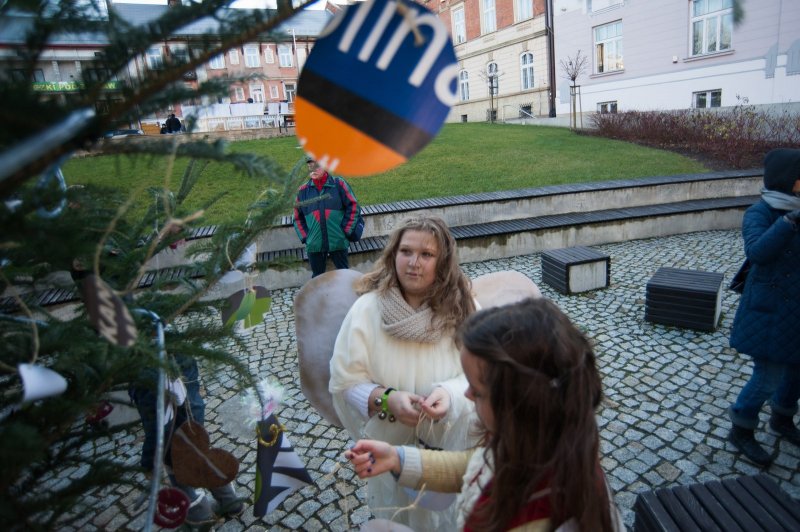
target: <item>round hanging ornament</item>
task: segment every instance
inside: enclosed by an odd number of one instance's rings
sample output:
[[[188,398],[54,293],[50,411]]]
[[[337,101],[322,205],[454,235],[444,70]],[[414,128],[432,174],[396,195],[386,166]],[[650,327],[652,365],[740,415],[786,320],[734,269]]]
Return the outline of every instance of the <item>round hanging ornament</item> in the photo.
[[[300,78],[295,106],[297,136],[306,153],[330,172],[346,176],[361,176],[383,172],[403,163],[419,151],[435,137],[456,100],[458,67],[449,32],[437,16],[422,6],[411,2],[388,0],[368,0],[341,10],[322,32],[305,64]]]

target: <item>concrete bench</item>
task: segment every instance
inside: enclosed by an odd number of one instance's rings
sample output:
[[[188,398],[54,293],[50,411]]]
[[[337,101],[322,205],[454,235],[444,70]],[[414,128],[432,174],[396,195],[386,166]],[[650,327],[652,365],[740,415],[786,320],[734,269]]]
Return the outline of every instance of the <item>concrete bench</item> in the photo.
[[[718,531],[722,532],[791,531],[800,530],[800,502],[793,499],[770,478],[765,475],[757,475],[671,488],[664,488],[639,494],[634,505],[635,519],[634,532],[679,531]]]
[[[662,267],[653,276],[646,285],[646,304],[645,319],[650,322],[709,331],[714,331],[720,318],[723,274],[720,273]]]
[[[581,246],[544,251],[541,256],[542,268],[542,280],[563,294],[570,294],[608,287],[610,283],[610,256],[602,253],[593,248]]]

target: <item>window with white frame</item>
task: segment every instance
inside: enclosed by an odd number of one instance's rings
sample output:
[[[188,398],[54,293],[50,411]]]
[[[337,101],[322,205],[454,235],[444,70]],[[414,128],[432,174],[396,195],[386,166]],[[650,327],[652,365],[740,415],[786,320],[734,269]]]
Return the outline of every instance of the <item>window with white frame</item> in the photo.
[[[280,44],[282,45],[278,45],[278,55],[279,63],[280,67],[292,67],[293,65],[291,47],[285,44]]]
[[[289,102],[294,102],[296,90],[296,87],[294,83],[285,83],[284,85],[285,99]]]
[[[487,74],[487,86],[489,90],[489,95],[497,95],[499,92],[499,81],[498,66],[496,62],[490,62],[487,66],[486,72]]]
[[[244,89],[243,87],[235,87],[234,90],[234,99],[236,102],[240,102],[245,100],[245,96]]]
[[[693,92],[693,107],[698,108],[721,107],[721,89],[714,90]]]
[[[162,69],[164,65],[162,47],[153,47],[148,49],[146,55],[148,68],[153,70]]]
[[[533,17],[533,0],[515,0],[515,12],[516,22],[524,21]]]
[[[733,21],[733,0],[692,0],[691,5],[691,47],[693,56],[715,53],[731,49],[732,45]]]
[[[225,68],[225,62],[223,53],[213,57],[209,61],[209,67],[212,69],[221,69]]]
[[[231,49],[229,52],[229,59],[231,64],[234,65],[238,65],[240,62],[239,56],[238,49]]]
[[[469,74],[467,70],[462,70],[459,74],[459,86],[460,100],[465,101],[469,100]]]
[[[623,25],[622,21],[616,21],[594,28],[595,54],[595,73],[601,73],[617,71],[623,69]]]
[[[496,31],[496,15],[495,0],[481,0],[482,11],[483,33],[488,33]]]
[[[278,99],[279,97],[279,90],[277,86],[273,85],[271,86],[270,87],[270,98],[273,99]]]
[[[451,9],[452,22],[453,26],[452,30],[453,34],[453,40],[456,45],[467,41],[466,30],[464,8],[463,4]]]
[[[617,113],[617,101],[609,101],[607,102],[599,102],[597,105],[597,112],[601,114]]]
[[[264,103],[264,97],[263,84],[250,84],[249,86],[250,96],[253,100],[254,103]]]
[[[264,50],[265,62],[268,64],[274,64],[275,60],[274,59],[274,53],[272,47],[272,46],[267,45]]]
[[[247,45],[243,47],[244,52],[245,66],[249,68],[253,68],[260,67],[259,50],[258,45]]]
[[[521,55],[520,58],[521,86],[522,90],[533,89],[534,87],[534,78],[533,55],[531,52],[526,52]]]

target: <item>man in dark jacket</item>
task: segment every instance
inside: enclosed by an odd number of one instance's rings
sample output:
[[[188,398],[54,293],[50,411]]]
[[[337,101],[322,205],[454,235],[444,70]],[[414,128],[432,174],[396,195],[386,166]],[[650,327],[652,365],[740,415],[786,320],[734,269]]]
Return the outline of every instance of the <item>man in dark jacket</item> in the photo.
[[[167,133],[179,133],[182,129],[180,120],[176,117],[174,113],[169,116],[166,122]]]
[[[745,253],[751,265],[732,327],[730,343],[733,348],[753,358],[753,373],[729,411],[732,426],[729,439],[744,456],[760,465],[768,465],[773,457],[753,438],[762,406],[769,399],[771,409],[770,428],[785,440],[800,447],[800,432],[793,421],[800,396],[800,281],[800,149],[776,149],[766,154],[764,166],[764,186],[761,200],[745,211],[742,228]]]
[[[360,208],[350,186],[344,179],[331,175],[317,164],[313,159],[307,158],[310,180],[300,187],[297,194],[294,211],[294,227],[301,242],[305,245],[314,278],[326,271],[326,262],[329,255],[337,269],[349,269],[347,252],[350,239],[355,239],[355,233],[360,217]]]

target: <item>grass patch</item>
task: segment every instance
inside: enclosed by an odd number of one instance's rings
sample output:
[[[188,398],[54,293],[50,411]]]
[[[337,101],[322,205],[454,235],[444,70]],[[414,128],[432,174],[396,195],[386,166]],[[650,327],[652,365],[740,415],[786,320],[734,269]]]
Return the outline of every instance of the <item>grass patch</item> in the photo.
[[[538,187],[556,184],[602,181],[649,176],[707,172],[709,168],[694,160],[672,152],[649,148],[626,142],[578,134],[567,129],[554,127],[475,123],[445,125],[433,142],[404,165],[379,175],[348,179],[362,205],[463,194]],[[166,157],[134,158],[116,156],[96,156],[69,160],[63,169],[69,184],[91,183],[133,190],[164,186],[167,166]],[[192,203],[186,207],[197,209],[212,197],[224,192],[225,196],[206,213],[205,223],[218,223],[227,219],[231,212],[240,212],[252,203],[265,187],[263,182],[237,174],[227,165],[210,163],[192,194]],[[230,150],[268,156],[288,172],[302,156],[294,137],[232,142]],[[176,160],[169,180],[172,188],[176,187],[188,161]],[[152,194],[142,192],[132,213],[142,212],[152,200]]]

